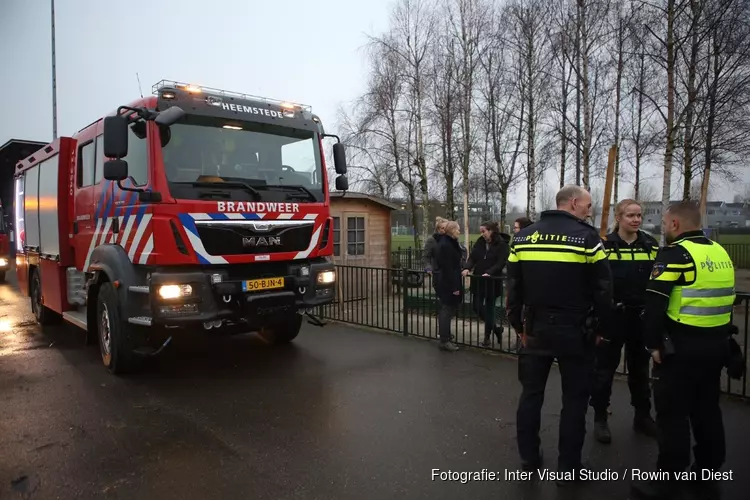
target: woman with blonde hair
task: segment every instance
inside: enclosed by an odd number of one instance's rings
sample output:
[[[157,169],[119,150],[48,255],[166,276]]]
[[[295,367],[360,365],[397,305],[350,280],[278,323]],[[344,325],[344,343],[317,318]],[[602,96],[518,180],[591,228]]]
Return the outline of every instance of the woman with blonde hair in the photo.
[[[424,268],[427,273],[431,273],[436,271],[436,254],[438,241],[438,237],[444,233],[446,224],[450,221],[446,219],[438,216],[436,219],[435,228],[434,232],[425,242],[423,253],[423,258]]]
[[[462,250],[458,240],[460,233],[460,227],[456,221],[447,221],[444,230],[444,234],[438,236],[436,265],[438,270],[435,282],[435,289],[439,301],[438,322],[438,330],[441,349],[452,352],[459,349],[452,342],[451,321],[455,315],[458,306],[462,301]]]
[[[651,416],[649,377],[650,354],[646,350],[643,334],[643,326],[640,316],[645,303],[646,288],[658,249],[658,241],[640,229],[642,221],[642,207],[635,199],[623,199],[615,207],[615,230],[606,236],[605,247],[613,277],[614,300],[616,305],[615,318],[616,331],[609,333],[610,342],[600,342],[597,347],[595,373],[590,402],[595,411],[594,426],[594,437],[602,443],[611,443],[611,435],[607,422],[613,377],[619,363],[623,344],[625,348],[631,403],[635,411],[633,427],[636,431],[656,438],[656,425]]]

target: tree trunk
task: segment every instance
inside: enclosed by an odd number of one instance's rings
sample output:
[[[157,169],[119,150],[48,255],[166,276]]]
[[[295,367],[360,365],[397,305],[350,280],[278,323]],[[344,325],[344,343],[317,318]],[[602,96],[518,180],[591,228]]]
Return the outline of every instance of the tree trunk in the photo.
[[[528,162],[527,166],[528,186],[527,192],[528,196],[527,203],[527,217],[534,219],[536,212],[536,185],[535,144],[535,111],[534,80],[533,65],[534,45],[531,33],[527,42],[527,86],[528,104],[529,106],[527,124],[528,128],[527,145]]]
[[[696,87],[697,62],[700,46],[698,34],[698,22],[700,15],[699,8],[697,0],[691,0],[691,8],[692,16],[691,29],[692,33],[691,40],[691,51],[690,60],[688,68],[687,91],[687,98],[685,120],[684,145],[684,170],[683,199],[691,199],[691,187],[694,176],[693,167],[693,144],[695,129],[695,103],[698,91]]]
[[[703,229],[708,227],[706,210],[708,193],[712,163],[713,145],[713,140],[716,114],[717,94],[717,87],[721,71],[720,66],[721,50],[716,36],[714,34],[712,44],[713,52],[712,56],[709,60],[709,64],[713,63],[713,77],[709,87],[708,98],[709,107],[708,111],[706,137],[705,152],[705,165],[701,188],[700,205],[700,209]]]
[[[580,2],[576,4],[577,13],[577,22],[575,48],[576,52],[576,185],[581,185],[582,170],[581,165],[582,137],[581,132],[581,90],[582,86],[581,69],[581,21]]]
[[[635,163],[634,167],[635,173],[635,181],[634,196],[636,200],[640,200],[641,166],[641,159],[643,155],[642,139],[643,127],[643,114],[644,100],[643,87],[645,83],[645,55],[641,54],[639,58],[639,88],[637,102],[637,114],[636,131],[634,143],[635,149]]]
[[[668,0],[667,15],[667,32],[666,36],[667,64],[667,78],[668,82],[667,95],[666,145],[665,149],[662,194],[662,214],[665,214],[669,206],[670,199],[672,166],[673,154],[675,143],[675,129],[674,125],[675,117],[675,41],[674,28],[676,12],[675,5],[676,0]],[[665,245],[665,232],[662,227],[661,236],[662,245]]]
[[[620,155],[620,121],[621,99],[621,92],[624,63],[623,57],[625,36],[624,35],[625,28],[622,12],[622,3],[618,4],[618,52],[615,97],[615,123],[614,140],[616,148],[613,189],[615,202],[619,199]],[[607,203],[612,200],[606,200]]]
[[[589,61],[588,31],[586,13],[586,0],[578,0],[580,16],[581,38],[581,43],[582,67],[581,71],[582,77],[582,100],[584,125],[583,138],[582,163],[582,182],[585,189],[590,190],[590,152],[592,140],[592,115],[590,103],[590,85],[588,73],[590,60]]]
[[[568,79],[566,73],[566,60],[567,56],[566,51],[567,38],[565,34],[561,43],[563,52],[561,59],[561,114],[562,118],[561,123],[561,130],[560,165],[560,180],[559,185],[561,189],[565,184],[566,159],[567,151],[567,119],[568,97]]]

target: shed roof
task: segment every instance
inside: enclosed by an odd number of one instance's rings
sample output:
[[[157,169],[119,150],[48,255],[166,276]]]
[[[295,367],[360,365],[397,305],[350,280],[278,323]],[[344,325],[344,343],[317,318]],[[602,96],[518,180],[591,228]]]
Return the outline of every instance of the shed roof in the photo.
[[[400,206],[380,197],[364,193],[347,191],[348,192],[333,192],[329,194],[332,200],[336,199],[341,200],[351,199],[360,200],[367,200],[385,207],[391,210],[399,210]]]

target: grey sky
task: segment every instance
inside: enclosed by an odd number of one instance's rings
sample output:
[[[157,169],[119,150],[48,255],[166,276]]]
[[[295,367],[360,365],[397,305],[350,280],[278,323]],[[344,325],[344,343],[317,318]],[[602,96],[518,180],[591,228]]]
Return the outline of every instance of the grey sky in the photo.
[[[202,2],[167,0],[56,0],[58,135],[70,135],[100,117],[140,96],[135,72],[139,74],[144,95],[151,94],[151,86],[162,78],[310,104],[323,121],[327,131],[336,133],[337,106],[354,99],[365,89],[367,66],[362,47],[366,41],[365,33],[376,33],[386,28],[390,2],[284,0],[218,0]],[[0,145],[10,138],[48,141],[52,140],[50,33],[50,0],[0,0],[0,56],[3,68],[0,83]],[[742,186],[732,187],[714,184],[714,198],[730,201],[734,192],[742,192]],[[511,203],[525,206],[525,187],[517,188]],[[657,164],[648,173],[660,194],[661,182]],[[679,193],[679,179],[675,173],[673,193]],[[552,190],[557,182],[551,173],[547,183]],[[623,194],[631,194],[628,185]],[[747,171],[743,181],[750,181]]]
[[[360,48],[366,41],[365,34],[383,29],[387,20],[386,2],[278,0],[264,2],[257,0],[216,0],[205,2],[154,0],[103,1],[99,0],[56,0],[56,24],[58,135],[71,135],[99,117],[140,96],[135,72],[139,73],[144,95],[151,93],[151,86],[163,78],[308,104],[321,118],[327,130],[334,132],[338,104],[354,99],[364,89],[366,69]],[[51,141],[52,137],[50,14],[50,0],[1,0],[0,5],[0,55],[3,67],[0,83],[0,144],[11,138]]]

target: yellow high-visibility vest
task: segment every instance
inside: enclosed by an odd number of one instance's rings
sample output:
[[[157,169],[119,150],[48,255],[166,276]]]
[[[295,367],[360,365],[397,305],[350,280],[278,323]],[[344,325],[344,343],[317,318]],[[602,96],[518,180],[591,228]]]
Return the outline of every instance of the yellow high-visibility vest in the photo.
[[[731,314],[735,296],[735,270],[731,259],[724,248],[715,241],[708,245],[695,243],[686,239],[675,243],[688,251],[695,263],[695,269],[684,272],[687,282],[694,277],[695,281],[690,286],[675,286],[670,296],[667,316],[676,322],[691,326],[708,328],[726,325],[731,321]],[[693,266],[686,264],[686,269]]]

